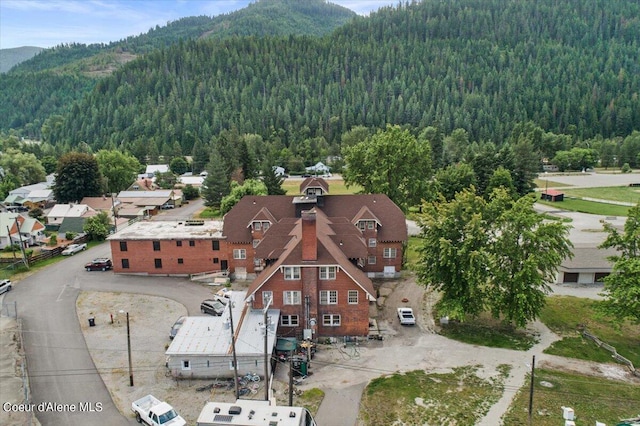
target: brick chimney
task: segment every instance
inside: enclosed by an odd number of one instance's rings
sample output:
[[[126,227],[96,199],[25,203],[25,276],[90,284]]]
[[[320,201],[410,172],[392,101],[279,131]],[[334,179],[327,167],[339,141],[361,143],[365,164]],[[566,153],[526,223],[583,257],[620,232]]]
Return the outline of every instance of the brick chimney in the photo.
[[[302,229],[302,261],[313,261],[317,260],[317,246],[316,223],[316,212],[313,210],[301,211]]]

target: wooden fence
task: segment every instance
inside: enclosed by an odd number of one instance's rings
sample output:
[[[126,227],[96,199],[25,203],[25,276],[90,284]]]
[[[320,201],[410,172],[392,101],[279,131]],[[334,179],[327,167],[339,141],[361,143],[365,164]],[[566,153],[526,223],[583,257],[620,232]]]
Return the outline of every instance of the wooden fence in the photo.
[[[46,248],[42,249],[40,253],[29,256],[28,261],[29,264],[33,264],[43,260],[51,258],[60,255],[65,248],[61,246],[60,247],[50,248],[52,249]],[[22,255],[20,252],[16,252],[16,258],[0,258],[0,264],[12,264],[17,265],[22,263]],[[76,244],[85,243],[89,241],[89,237],[87,235],[83,235],[83,236],[75,238],[72,242]]]
[[[621,363],[626,365],[635,376],[640,377],[640,372],[636,369],[631,361],[617,353],[617,350],[612,346],[601,340],[596,336],[590,333],[586,329],[581,332],[583,336],[592,340],[600,347],[601,347],[612,353],[612,357],[617,361]]]

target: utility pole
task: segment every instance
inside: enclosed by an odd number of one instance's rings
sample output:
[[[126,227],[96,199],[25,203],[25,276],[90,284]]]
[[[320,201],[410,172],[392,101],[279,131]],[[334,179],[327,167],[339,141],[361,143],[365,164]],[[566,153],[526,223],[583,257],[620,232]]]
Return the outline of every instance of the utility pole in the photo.
[[[529,422],[529,426],[533,425],[532,424],[532,416],[533,404],[534,382],[535,358],[535,355],[534,355],[532,360],[531,373],[530,389],[529,404],[529,416],[528,418]]]
[[[270,363],[269,365],[268,346],[268,335],[269,325],[268,310],[273,300],[269,299],[264,309],[264,332],[265,330],[264,339],[264,361],[265,383],[265,401],[269,401],[269,390],[270,386],[269,379],[269,371]]]
[[[229,309],[230,328],[231,334],[231,340],[233,357],[234,377],[236,396],[237,399],[239,399],[239,386],[238,377],[237,360],[235,342],[234,329],[232,311],[234,306],[234,302],[230,301],[228,305]]]
[[[128,354],[129,374],[130,382],[130,386],[133,387],[134,385],[132,367],[131,349],[130,330],[129,314],[127,311],[126,315],[127,329],[127,336]]]
[[[293,395],[294,391],[293,386],[293,351],[290,351],[289,358],[289,406],[293,406]]]
[[[26,268],[28,269],[29,267],[27,258],[25,253],[20,230],[20,224],[16,216],[14,219],[18,233],[23,262]],[[9,234],[9,236],[8,235],[10,241],[11,238]]]

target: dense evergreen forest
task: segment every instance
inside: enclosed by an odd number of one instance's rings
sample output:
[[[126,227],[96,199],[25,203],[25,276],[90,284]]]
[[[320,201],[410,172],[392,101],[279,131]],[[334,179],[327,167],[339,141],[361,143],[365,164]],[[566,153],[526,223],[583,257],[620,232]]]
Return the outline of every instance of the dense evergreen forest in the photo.
[[[427,1],[382,9],[368,18],[358,18],[326,37],[243,37],[215,41],[185,41],[151,53],[132,62],[104,80],[45,136],[51,143],[86,143],[96,149],[107,146],[129,147],[137,141],[154,142],[160,152],[177,141],[185,153],[191,152],[195,140],[207,142],[224,130],[233,128],[242,133],[257,133],[267,140],[275,133],[288,147],[302,136],[322,137],[331,147],[339,144],[342,133],[357,125],[380,128],[388,123],[423,128],[434,124],[448,134],[458,127],[466,130],[472,140],[502,143],[517,123],[532,121],[546,131],[572,135],[579,138],[626,136],[640,127],[640,60],[640,3],[618,0],[583,0],[526,2],[498,0],[472,0],[452,2]]]
[[[106,44],[91,44],[71,43],[43,50],[35,57],[16,66],[7,75],[0,75],[0,130],[19,129],[24,136],[41,139],[39,127],[46,117],[67,112],[73,102],[81,99],[84,94],[93,88],[98,80],[137,56],[175,44],[180,40],[197,39],[217,40],[230,37],[251,35],[256,36],[277,35],[281,36],[305,34],[319,36],[329,33],[353,18],[356,14],[349,9],[320,0],[259,0],[243,9],[214,17],[201,16],[184,18],[150,29],[147,33]],[[82,82],[82,90],[79,90],[78,81]],[[41,84],[34,85],[36,80]]]

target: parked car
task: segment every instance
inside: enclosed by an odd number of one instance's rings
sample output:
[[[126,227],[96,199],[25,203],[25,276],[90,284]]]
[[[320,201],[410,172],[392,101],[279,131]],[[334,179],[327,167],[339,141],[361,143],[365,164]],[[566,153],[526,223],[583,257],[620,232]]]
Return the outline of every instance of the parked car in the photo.
[[[72,255],[76,253],[87,249],[87,244],[85,243],[81,243],[83,244],[70,244],[66,249],[62,251],[62,255],[67,256]]]
[[[138,423],[144,423],[150,426],[158,426],[162,425],[173,426],[184,426],[186,423],[184,419],[174,410],[172,406],[165,402],[160,401],[152,395],[148,395],[137,400],[132,403],[132,410]]]
[[[170,331],[170,336],[169,334],[170,339],[174,339],[174,338],[177,334],[179,330],[182,326],[187,317],[184,316],[180,316],[173,325]]]
[[[175,205],[174,204],[166,203],[160,206],[161,209],[174,209],[175,207]]]
[[[102,271],[111,270],[113,267],[111,259],[107,258],[97,258],[84,265],[87,272],[88,271]]]
[[[397,312],[399,320],[401,325],[415,325],[416,321],[415,317],[411,308],[401,307],[402,308],[397,308]]]
[[[204,313],[216,316],[220,316],[224,312],[225,306],[223,303],[218,300],[210,299],[206,299],[201,304],[201,312]]]
[[[0,294],[2,294],[11,290],[12,288],[12,284],[10,280],[6,279],[5,279],[1,281],[0,282]]]

